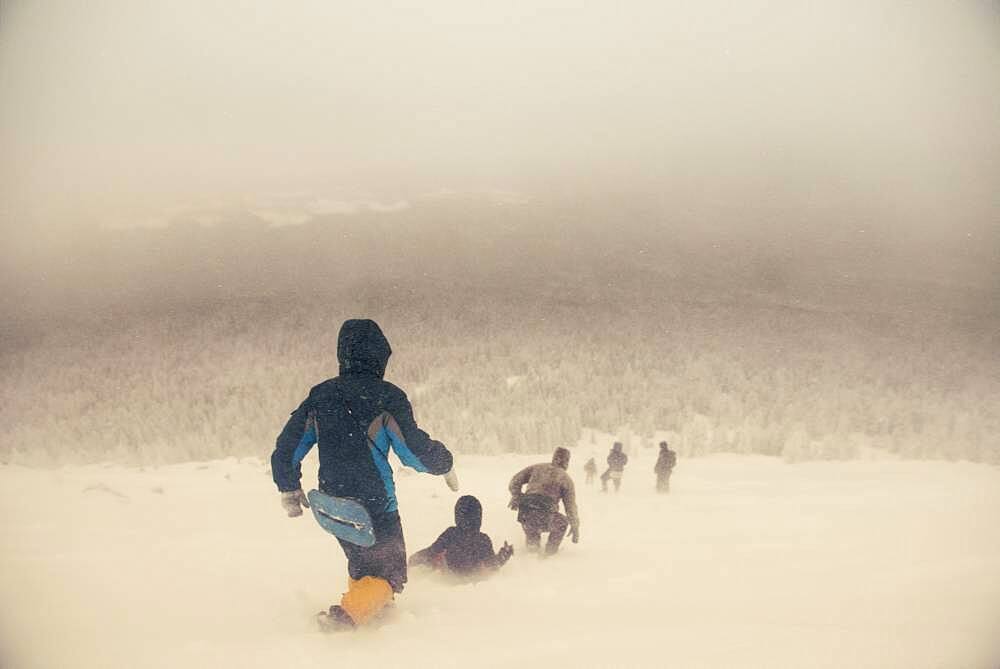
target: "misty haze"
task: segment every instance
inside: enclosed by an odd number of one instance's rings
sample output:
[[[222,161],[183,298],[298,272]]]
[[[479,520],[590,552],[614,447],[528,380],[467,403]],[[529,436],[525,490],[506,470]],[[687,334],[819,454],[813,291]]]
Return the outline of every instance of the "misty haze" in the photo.
[[[654,3],[415,3],[39,2],[0,0],[0,646],[2,667],[382,666],[997,667],[1000,663],[1000,9],[996,2]],[[295,485],[337,496],[316,468],[377,486],[391,518],[397,500],[406,558],[459,522],[460,495],[479,499],[483,534],[514,553],[468,581],[439,573],[447,556],[410,566],[405,589],[346,547],[299,510]],[[383,445],[371,428],[358,466],[341,435],[335,444],[317,383],[353,375],[341,325],[351,319],[372,319],[392,347],[383,378],[403,390],[421,432],[387,408],[401,426]],[[564,447],[576,498],[538,512],[565,540],[546,560],[511,478]],[[383,579],[392,602],[370,623],[352,608],[360,577]],[[379,548],[386,540],[384,518],[367,507]],[[345,406],[371,401],[376,375]],[[677,454],[664,487],[663,442]],[[340,610],[350,629],[328,630]],[[628,463],[616,473],[616,442]]]

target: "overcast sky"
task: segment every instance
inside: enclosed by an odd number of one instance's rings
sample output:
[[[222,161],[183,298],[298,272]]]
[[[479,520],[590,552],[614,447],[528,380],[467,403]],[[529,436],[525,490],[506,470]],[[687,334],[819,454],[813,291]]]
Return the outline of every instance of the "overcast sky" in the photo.
[[[525,192],[632,187],[651,192],[684,182],[725,198],[886,195],[943,219],[948,211],[973,226],[997,220],[1000,173],[1000,9],[996,2],[792,1],[700,2],[478,2],[429,0],[414,3],[322,0],[222,2],[201,0],[56,2],[0,0],[0,194],[7,223],[41,225],[139,220],[167,207],[240,201],[280,192],[305,192],[325,197],[376,197],[391,202],[434,189],[506,189]]]

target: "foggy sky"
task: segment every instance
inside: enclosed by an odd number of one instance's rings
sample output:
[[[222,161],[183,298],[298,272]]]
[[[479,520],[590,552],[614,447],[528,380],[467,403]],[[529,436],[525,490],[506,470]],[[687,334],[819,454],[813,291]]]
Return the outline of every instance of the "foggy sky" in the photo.
[[[799,207],[844,198],[870,203],[914,226],[953,226],[974,230],[997,224],[1000,171],[1000,9],[990,2],[714,2],[564,3],[447,1],[391,3],[316,0],[297,2],[29,2],[4,0],[0,5],[0,190],[6,222],[19,226],[141,222],[169,207],[225,204],[283,192],[306,192],[325,197],[379,197],[393,202],[430,189],[501,189],[538,193],[634,189],[638,193],[672,192],[748,204],[785,199]]]

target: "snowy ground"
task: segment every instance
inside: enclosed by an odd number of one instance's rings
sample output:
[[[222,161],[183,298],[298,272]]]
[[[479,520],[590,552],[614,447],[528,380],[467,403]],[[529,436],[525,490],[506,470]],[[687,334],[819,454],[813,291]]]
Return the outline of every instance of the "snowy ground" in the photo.
[[[681,462],[669,498],[652,493],[652,457],[632,458],[621,495],[605,495],[581,484],[585,448],[573,457],[583,522],[581,540],[547,562],[518,552],[503,571],[483,583],[454,586],[415,569],[392,619],[379,629],[325,636],[313,627],[312,614],[337,600],[345,582],[345,563],[337,544],[307,517],[287,519],[263,463],[227,461],[137,470],[110,465],[46,470],[0,466],[0,667],[248,667],[469,666],[882,667],[1000,667],[1000,469],[970,464],[871,462],[789,465],[763,457],[718,456]],[[518,468],[539,458],[466,456],[458,461],[464,492],[476,494],[485,502],[485,529],[498,543],[508,537],[520,550],[524,542],[507,504],[506,481]],[[437,477],[397,475],[409,551],[423,547],[451,522],[454,496]],[[306,483],[315,481],[314,463],[306,463]]]

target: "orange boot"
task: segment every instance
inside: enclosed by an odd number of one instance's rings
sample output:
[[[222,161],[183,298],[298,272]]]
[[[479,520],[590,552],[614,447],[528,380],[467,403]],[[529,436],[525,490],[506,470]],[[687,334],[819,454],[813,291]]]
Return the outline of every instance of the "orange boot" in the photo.
[[[343,594],[341,601],[341,607],[350,617],[356,625],[364,625],[377,615],[393,598],[393,592],[389,582],[381,578],[370,576],[366,576],[358,580],[349,579],[349,591]]]

